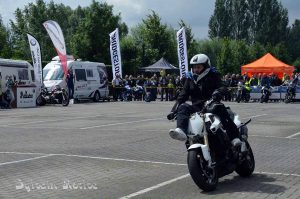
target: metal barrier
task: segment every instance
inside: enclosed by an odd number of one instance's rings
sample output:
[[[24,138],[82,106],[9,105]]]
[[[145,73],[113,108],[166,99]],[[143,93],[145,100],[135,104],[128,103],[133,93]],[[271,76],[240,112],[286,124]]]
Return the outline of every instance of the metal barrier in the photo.
[[[284,100],[287,92],[288,86],[274,86],[276,87],[271,87],[272,95],[270,96],[270,100]],[[251,94],[250,92],[251,99],[260,99],[261,95],[261,88],[263,87],[258,86],[255,86],[251,87]],[[300,99],[300,86],[297,86],[296,89],[296,95],[295,99]]]

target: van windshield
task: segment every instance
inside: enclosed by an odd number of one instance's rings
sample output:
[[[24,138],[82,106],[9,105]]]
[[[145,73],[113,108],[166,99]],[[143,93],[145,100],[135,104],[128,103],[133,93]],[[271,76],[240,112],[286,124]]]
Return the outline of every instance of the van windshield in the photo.
[[[50,70],[51,69],[43,69],[43,79],[45,79],[47,75]]]
[[[45,79],[43,80],[62,80],[64,76],[64,73],[61,67],[57,67],[49,71],[48,72],[45,76]]]

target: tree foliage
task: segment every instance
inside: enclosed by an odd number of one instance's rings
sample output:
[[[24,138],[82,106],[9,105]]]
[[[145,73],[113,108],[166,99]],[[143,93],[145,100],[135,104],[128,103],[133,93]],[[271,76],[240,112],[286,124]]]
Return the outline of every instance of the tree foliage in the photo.
[[[16,22],[11,21],[13,46],[14,54],[16,58],[30,59],[30,53],[28,50],[28,45],[26,33],[30,33],[34,35],[40,43],[42,50],[43,60],[50,60],[56,53],[49,36],[48,35],[42,24],[49,19],[57,21],[60,25],[63,31],[67,48],[67,53],[86,60],[108,62],[110,61],[109,50],[109,43],[108,36],[115,28],[119,28],[122,36],[127,34],[127,26],[121,22],[120,14],[115,16],[113,13],[113,7],[105,3],[99,3],[93,0],[90,6],[85,8],[78,7],[74,11],[69,7],[62,4],[55,4],[52,0],[48,5],[42,0],[37,0],[36,3],[29,3],[23,10],[17,9],[15,13]]]
[[[5,27],[2,21],[1,14],[0,16],[0,57],[5,58],[10,58],[11,54],[11,48],[9,38],[9,32],[8,28]]]
[[[209,34],[210,38],[226,38],[244,40],[250,43],[258,42],[265,45],[269,43],[275,45],[286,40],[288,29],[288,12],[278,0],[250,0],[246,1],[234,0],[216,0],[214,13],[211,17],[209,23]]]
[[[176,44],[175,31],[166,24],[163,24],[158,14],[153,11],[151,14],[147,15],[146,19],[143,19],[141,23],[132,29],[132,35],[137,45],[138,53],[141,62],[141,66],[146,66],[153,63],[163,57],[165,58],[173,64],[178,62],[177,57]]]

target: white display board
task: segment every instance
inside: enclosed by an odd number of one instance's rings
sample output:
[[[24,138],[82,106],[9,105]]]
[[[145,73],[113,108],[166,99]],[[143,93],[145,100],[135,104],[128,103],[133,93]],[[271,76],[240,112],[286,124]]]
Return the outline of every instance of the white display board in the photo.
[[[17,106],[18,108],[23,107],[35,107],[36,105],[36,96],[37,88],[35,87],[17,87]]]

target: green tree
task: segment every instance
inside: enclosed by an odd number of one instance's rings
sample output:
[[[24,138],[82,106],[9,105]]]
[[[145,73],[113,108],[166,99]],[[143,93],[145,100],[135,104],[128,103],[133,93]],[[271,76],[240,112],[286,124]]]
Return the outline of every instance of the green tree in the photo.
[[[240,40],[244,40],[249,42],[250,40],[249,36],[250,20],[249,6],[248,1],[234,0],[232,0],[231,14],[231,24],[232,30],[230,36],[230,38]]]
[[[78,29],[75,31],[74,36],[71,40],[71,48],[75,55],[78,57],[92,61],[99,61],[107,63],[110,63],[109,40],[109,34],[117,28],[119,28],[121,38],[127,34],[128,30],[126,24],[121,23],[121,18],[120,14],[116,15],[113,14],[113,6],[111,6],[106,3],[100,3],[93,0],[92,4],[85,9],[84,19],[83,17],[82,20],[78,25],[79,25]],[[78,11],[82,8],[77,8],[77,13]]]
[[[0,14],[0,57],[3,58],[10,58],[11,54],[11,49],[9,39],[9,31],[4,25],[2,21],[2,18]]]
[[[275,45],[286,40],[288,31],[288,12],[278,0],[250,0],[246,1],[234,0],[216,0],[214,14],[211,16],[209,24],[209,34],[210,38],[226,38],[244,40],[250,43],[258,42],[264,45],[270,43],[271,45]]]
[[[279,0],[261,0],[261,4],[258,11],[258,18],[256,23],[257,25],[256,29],[256,33],[254,37],[255,41],[263,44],[267,44],[270,43],[271,45],[275,45],[281,42],[282,42],[286,41],[288,30],[288,13],[287,9],[283,8],[282,4],[277,1]]]
[[[147,18],[142,20],[142,23],[138,25],[132,29],[132,35],[138,46],[138,54],[141,66],[146,66],[153,63],[158,60],[162,57],[166,58],[169,62],[173,64],[178,63],[176,45],[176,40],[175,33],[174,29],[170,28],[166,24],[162,24],[161,19],[153,10],[151,14],[147,15]]]
[[[113,7],[105,3],[99,3],[93,0],[90,6],[83,8],[79,7],[73,10],[68,6],[61,4],[55,4],[52,0],[48,4],[42,0],[36,0],[36,3],[30,3],[22,9],[18,8],[15,12],[15,22],[11,20],[13,54],[15,58],[31,60],[31,58],[26,33],[30,33],[36,37],[41,46],[42,57],[44,61],[49,61],[53,57],[57,55],[51,40],[42,24],[47,20],[54,20],[60,25],[65,38],[67,53],[86,60],[110,63],[109,40],[109,33],[118,27],[120,31],[121,38],[128,33],[126,24],[121,23],[121,19],[120,14],[116,15],[113,14]]]
[[[209,37],[212,38],[219,38],[230,37],[230,36],[232,29],[231,24],[232,26],[231,20],[232,20],[231,16],[231,12],[230,8],[231,4],[231,0],[216,0],[215,5],[214,14],[210,17],[209,24]]]
[[[127,37],[123,37],[121,41],[121,48],[122,66],[123,74],[135,74],[138,69],[138,62],[139,64],[138,55],[138,49],[135,41],[133,37],[131,36],[125,36]]]
[[[288,41],[287,39],[287,44],[288,52],[291,57],[292,60],[295,60],[299,58],[300,56],[300,39],[299,41],[300,35],[300,20],[298,19],[296,19],[289,32]]]

